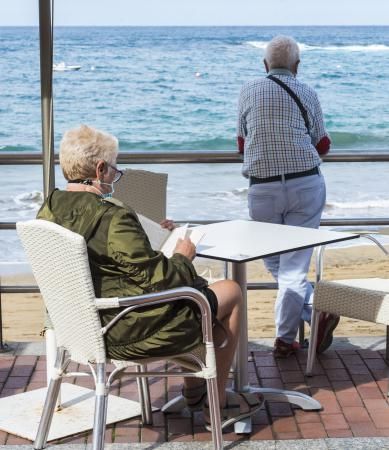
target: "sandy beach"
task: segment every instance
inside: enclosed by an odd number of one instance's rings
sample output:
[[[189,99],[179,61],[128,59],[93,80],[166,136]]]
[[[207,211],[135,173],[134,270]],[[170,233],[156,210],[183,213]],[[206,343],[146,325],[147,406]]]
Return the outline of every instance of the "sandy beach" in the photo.
[[[375,246],[363,245],[346,248],[328,249],[325,256],[324,279],[329,280],[353,278],[387,277],[389,272],[389,259]],[[2,294],[3,331],[4,339],[11,342],[22,341],[36,341],[42,339],[39,334],[43,326],[44,314],[44,308],[40,295],[34,294]],[[273,310],[276,291],[250,291],[248,295],[249,338],[274,337],[274,319]],[[385,335],[385,326],[343,318],[334,335],[343,336]],[[206,273],[216,280],[223,277],[223,264],[215,261],[200,259],[195,261],[199,273]],[[258,281],[272,281],[262,262],[258,261],[248,264],[248,280],[252,282]],[[32,284],[32,277],[27,274],[10,274],[3,275],[1,281],[2,285],[21,284]],[[310,279],[314,280],[314,268],[311,264]]]

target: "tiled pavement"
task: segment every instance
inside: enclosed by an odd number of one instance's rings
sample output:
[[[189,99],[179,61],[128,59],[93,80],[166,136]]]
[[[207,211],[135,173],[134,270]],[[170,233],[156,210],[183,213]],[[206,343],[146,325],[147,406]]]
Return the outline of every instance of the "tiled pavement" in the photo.
[[[305,392],[321,402],[323,410],[319,412],[306,412],[284,403],[269,403],[254,416],[252,433],[248,436],[236,435],[231,431],[224,434],[224,440],[230,442],[227,448],[286,448],[290,449],[297,448],[389,448],[389,439],[338,440],[327,438],[362,438],[371,437],[380,438],[389,437],[389,407],[385,397],[388,388],[387,375],[387,365],[383,357],[383,350],[372,344],[362,345],[343,345],[340,341],[333,349],[320,356],[312,377],[305,377],[306,352],[302,350],[297,357],[291,357],[286,360],[274,360],[268,345],[251,346],[249,369],[250,384],[257,386],[283,388]],[[107,427],[106,442],[125,445],[109,446],[113,449],[126,448],[151,448],[165,442],[174,443],[169,449],[182,448],[181,444],[191,444],[189,448],[205,447],[212,437],[204,428],[201,413],[186,417],[175,415],[164,416],[161,412],[155,412],[153,426],[142,426],[138,418]],[[29,350],[37,355],[6,353],[0,354],[0,397],[46,386],[45,358],[40,351]],[[175,379],[164,380],[155,378],[150,380],[152,402],[157,408],[180,391],[181,380]],[[137,401],[137,389],[135,381],[130,381],[125,378],[113,385],[111,393]],[[68,448],[73,444],[81,444],[74,447],[82,448],[91,441],[91,433],[76,435],[52,444],[64,444]],[[0,447],[12,445],[16,446],[31,445],[31,442],[0,431]],[[92,380],[87,377],[73,380],[81,386],[92,387]],[[353,442],[345,447],[328,446],[338,442]],[[79,369],[75,364],[72,370]]]

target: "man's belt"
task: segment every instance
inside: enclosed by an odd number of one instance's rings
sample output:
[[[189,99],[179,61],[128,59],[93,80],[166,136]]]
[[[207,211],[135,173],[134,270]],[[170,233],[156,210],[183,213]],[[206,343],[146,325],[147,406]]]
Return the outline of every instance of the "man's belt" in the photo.
[[[319,174],[319,169],[320,168],[316,167],[314,168],[306,171],[284,174],[286,175],[280,175],[264,178],[250,177],[250,186],[254,184],[258,184],[278,181],[282,181],[283,176],[285,180],[287,180],[297,178]]]

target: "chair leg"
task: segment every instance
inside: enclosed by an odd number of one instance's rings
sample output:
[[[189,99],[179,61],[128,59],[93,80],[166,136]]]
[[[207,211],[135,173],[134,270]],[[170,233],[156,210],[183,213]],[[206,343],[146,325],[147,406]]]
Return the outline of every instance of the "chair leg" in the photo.
[[[140,401],[141,408],[142,422],[145,425],[152,425],[153,422],[151,404],[150,393],[149,389],[148,378],[144,377],[138,377],[137,379],[138,389]],[[139,365],[135,368],[137,372],[145,372],[147,369],[147,367],[143,365]]]
[[[299,326],[299,330],[298,334],[299,338],[299,343],[301,347],[303,347],[305,342],[305,322],[302,320],[300,320]]]
[[[221,425],[219,398],[217,386],[217,378],[206,379],[207,385],[208,399],[211,424],[212,432],[213,445],[215,450],[223,450],[223,441]]]
[[[386,342],[385,357],[386,363],[389,363],[389,325],[387,325],[386,328]],[[387,397],[389,397],[389,376],[388,377],[388,384]],[[389,371],[388,374],[389,375]]]
[[[389,325],[387,325],[386,328],[386,347],[385,358],[388,363],[389,361]]]
[[[97,363],[96,366],[96,378],[95,401],[94,426],[93,427],[93,439],[92,450],[104,450],[104,442],[106,423],[108,393],[108,389],[106,385],[106,367],[105,363]]]
[[[33,448],[39,450],[46,446],[47,439],[53,416],[56,407],[62,379],[62,376],[55,375],[52,370],[50,382],[47,391],[46,398],[43,409],[42,414]],[[58,349],[55,365],[55,369],[61,370],[65,359],[65,349]]]
[[[312,376],[313,367],[315,360],[317,341],[317,337],[319,321],[320,311],[313,309],[312,313],[311,326],[310,338],[310,342],[308,350],[308,357],[306,369],[306,376]]]
[[[228,279],[229,277],[229,268],[228,263],[226,260],[224,263],[224,279]]]

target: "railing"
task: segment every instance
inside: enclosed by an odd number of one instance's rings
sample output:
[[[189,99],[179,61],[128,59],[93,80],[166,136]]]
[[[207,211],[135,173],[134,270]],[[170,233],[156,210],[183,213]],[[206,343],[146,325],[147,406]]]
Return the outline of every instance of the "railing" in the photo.
[[[133,151],[135,152],[121,152],[118,157],[118,164],[195,164],[242,163],[242,155],[234,152],[173,152],[169,153],[165,152],[157,152],[153,151],[147,152]],[[389,151],[386,153],[380,153],[355,151],[351,154],[347,153],[333,153],[323,157],[323,162],[389,162]],[[321,219],[321,226],[389,226],[389,218],[330,218],[332,219]],[[43,161],[41,154],[37,153],[0,153],[0,165],[41,165]],[[7,294],[40,293],[37,286],[0,286],[0,351],[5,348],[3,343],[2,330],[1,297],[2,293]],[[257,290],[261,289],[268,290],[277,289],[277,283],[247,283],[248,290]],[[0,222],[0,230],[12,230],[16,228],[15,222]],[[197,224],[204,224],[218,222],[223,219],[210,221],[202,220],[196,221]],[[56,153],[55,158],[55,164],[59,163],[58,155]]]
[[[163,152],[151,151],[147,152],[137,151],[120,152],[118,158],[118,163],[123,164],[179,164],[183,163],[187,164],[210,163],[242,163],[242,155],[235,152],[213,152],[209,151],[195,152],[174,152]],[[385,153],[363,152],[355,149],[352,153],[341,153],[334,152],[323,157],[323,162],[389,162],[389,150]],[[0,153],[0,165],[41,165],[43,161],[41,153],[29,153],[25,152],[15,153]],[[59,164],[58,153],[55,156],[55,164]]]

